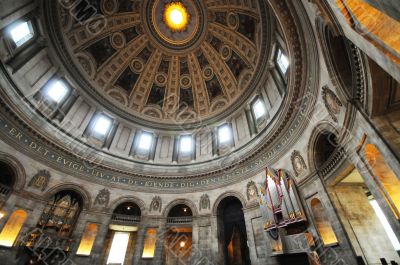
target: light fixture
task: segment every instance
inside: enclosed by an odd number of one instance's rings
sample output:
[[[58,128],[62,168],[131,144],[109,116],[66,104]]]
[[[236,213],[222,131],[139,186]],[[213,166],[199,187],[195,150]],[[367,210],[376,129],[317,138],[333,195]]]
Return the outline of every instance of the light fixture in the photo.
[[[66,85],[63,81],[59,80],[55,81],[52,81],[47,88],[45,92],[46,96],[51,100],[58,104],[59,103],[63,101],[67,95],[69,91],[68,87]]]
[[[165,6],[164,15],[164,20],[167,26],[173,31],[181,31],[185,30],[188,24],[190,16],[187,10],[184,5],[180,2],[174,2],[170,3]]]
[[[283,53],[281,49],[279,49],[278,52],[277,58],[277,62],[281,72],[285,75],[289,67],[289,60],[286,54]]]
[[[9,31],[12,39],[16,46],[19,47],[21,46],[32,38],[33,38],[34,34],[31,23],[30,21],[25,21],[23,22],[19,22],[11,27]]]
[[[112,122],[111,118],[108,117],[103,114],[98,114],[93,128],[94,132],[101,136],[105,136],[109,131],[111,127],[112,123]]]
[[[266,114],[266,111],[265,106],[262,100],[258,99],[257,100],[253,106],[253,110],[256,120],[260,119],[262,117]]]
[[[231,129],[229,125],[226,124],[221,126],[218,129],[218,134],[219,142],[222,143],[227,143],[227,142],[231,141],[232,137],[232,133]]]
[[[183,211],[186,212],[187,212],[187,208],[184,208]]]
[[[144,132],[140,135],[138,146],[138,148],[144,151],[146,151],[150,150],[152,144],[153,138],[152,134]]]
[[[180,242],[180,246],[181,248],[185,247],[186,243],[183,241]]]
[[[130,206],[127,206],[127,209],[128,211],[132,209],[131,208]]]
[[[180,143],[180,152],[185,153],[190,153],[192,150],[192,137],[189,135],[185,135],[187,136],[181,136]]]
[[[0,220],[4,217],[5,217],[6,214],[4,213],[6,212],[0,211]]]

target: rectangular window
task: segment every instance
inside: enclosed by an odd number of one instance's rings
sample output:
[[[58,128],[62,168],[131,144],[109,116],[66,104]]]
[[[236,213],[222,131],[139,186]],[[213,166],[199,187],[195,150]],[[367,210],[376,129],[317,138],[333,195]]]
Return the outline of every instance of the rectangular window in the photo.
[[[142,132],[140,136],[139,142],[138,144],[138,148],[142,151],[150,151],[151,145],[152,147],[153,138],[152,134],[146,132]]]
[[[95,121],[94,125],[93,130],[95,134],[101,137],[103,137],[107,135],[111,128],[112,123],[112,119],[107,116],[103,114],[98,114]]]
[[[143,251],[142,258],[154,258],[156,245],[157,237],[157,231],[155,228],[151,228],[146,231],[145,241],[144,242],[144,247]]]
[[[192,152],[192,137],[191,135],[187,135],[185,136],[181,136],[180,141],[180,152],[184,154],[188,154],[188,153]]]
[[[96,224],[88,224],[82,237],[79,247],[77,251],[77,255],[88,256],[89,256],[93,247],[97,235],[98,227]]]
[[[279,69],[283,75],[286,75],[287,71],[289,67],[289,60],[286,54],[283,53],[281,49],[279,49],[277,54],[277,58],[276,58]]]
[[[107,261],[107,265],[110,264],[119,264],[124,265],[125,258],[128,246],[130,234],[125,232],[115,232],[112,243],[111,247]]]
[[[218,128],[218,135],[219,143],[222,144],[230,143],[232,139],[232,132],[231,127],[227,124],[223,125]]]
[[[32,23],[29,21],[25,21],[23,22],[19,22],[14,25],[11,26],[9,30],[11,38],[17,47],[19,47],[26,43],[28,41],[33,38],[34,34]]]
[[[254,103],[252,108],[253,110],[254,116],[257,122],[260,118],[261,118],[265,116],[266,112],[265,104],[264,103],[261,99],[257,99]]]
[[[8,247],[12,247],[19,234],[19,233],[25,222],[28,215],[27,214],[24,210],[15,210],[9,218],[2,230],[0,234],[0,246]]]
[[[66,97],[69,91],[68,87],[67,86],[63,81],[59,80],[54,80],[50,82],[50,83],[45,89],[45,96],[50,100],[58,104],[62,102]]]

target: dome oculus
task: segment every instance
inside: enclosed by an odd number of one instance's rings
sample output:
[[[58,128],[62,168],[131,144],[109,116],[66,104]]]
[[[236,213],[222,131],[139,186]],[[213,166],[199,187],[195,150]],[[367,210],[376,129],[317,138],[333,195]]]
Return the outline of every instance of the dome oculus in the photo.
[[[174,32],[184,31],[186,28],[189,22],[190,16],[185,7],[181,2],[173,2],[171,3],[170,3],[165,6],[164,17],[164,21],[169,28]]]

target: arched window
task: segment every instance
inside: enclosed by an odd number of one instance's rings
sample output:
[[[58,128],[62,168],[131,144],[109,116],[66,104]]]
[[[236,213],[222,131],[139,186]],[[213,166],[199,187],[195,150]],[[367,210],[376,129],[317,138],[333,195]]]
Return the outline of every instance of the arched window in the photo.
[[[367,144],[365,148],[365,157],[369,164],[377,181],[380,185],[383,191],[383,193],[390,205],[394,213],[398,219],[400,218],[399,214],[400,206],[400,181],[393,171],[387,163],[382,155],[375,145],[371,144]]]
[[[338,241],[335,234],[324,207],[321,202],[318,198],[313,198],[310,203],[312,213],[315,221],[315,225],[318,232],[325,246],[333,245],[338,243]]]
[[[323,166],[326,161],[328,161],[334,152],[338,144],[336,135],[330,132],[326,131],[321,133],[318,137],[316,141],[315,148],[314,159],[316,168],[319,168]]]
[[[23,226],[28,215],[24,210],[17,210],[12,213],[0,234],[0,246],[11,247],[12,247],[19,234],[21,229]]]
[[[56,194],[51,198],[46,206],[38,223],[38,226],[44,230],[42,231],[49,233],[54,234],[61,237],[69,237],[73,230],[82,208],[83,203],[82,198],[79,194],[74,191],[67,190],[65,191],[61,191]]]

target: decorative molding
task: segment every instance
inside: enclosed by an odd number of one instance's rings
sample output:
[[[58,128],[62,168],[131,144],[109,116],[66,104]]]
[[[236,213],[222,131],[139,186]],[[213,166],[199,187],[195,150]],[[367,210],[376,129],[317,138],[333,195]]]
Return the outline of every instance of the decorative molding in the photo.
[[[306,164],[303,157],[301,155],[299,151],[295,150],[292,152],[291,159],[292,166],[296,176],[297,177],[303,173],[307,168]]]
[[[199,208],[200,212],[202,210],[207,210],[207,209],[209,210],[211,206],[210,204],[210,200],[208,195],[207,194],[203,194],[200,199],[199,206]]]
[[[150,205],[150,212],[161,212],[162,208],[162,201],[161,197],[157,196],[155,196],[155,198],[154,196]]]
[[[248,181],[246,192],[248,201],[252,201],[258,198],[258,190],[256,185],[254,181],[250,181],[249,183]]]
[[[327,87],[329,86],[326,86],[322,87],[322,96],[326,109],[327,107],[328,112],[332,119],[336,122],[338,122],[338,118],[337,117],[340,113],[341,112],[341,108],[343,105],[339,98],[336,95],[332,90]]]
[[[94,204],[95,205],[97,205],[107,207],[109,203],[110,197],[110,191],[107,189],[103,189],[101,190],[100,190],[95,199]]]
[[[48,186],[51,176],[50,174],[51,173],[46,170],[40,170],[39,172],[34,175],[28,184],[28,187],[32,187],[36,189],[43,191],[41,192],[45,191]]]

